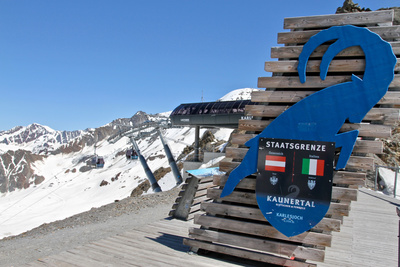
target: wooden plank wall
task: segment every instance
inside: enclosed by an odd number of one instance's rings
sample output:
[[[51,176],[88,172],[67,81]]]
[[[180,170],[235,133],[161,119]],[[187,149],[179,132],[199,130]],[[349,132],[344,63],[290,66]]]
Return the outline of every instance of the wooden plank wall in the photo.
[[[361,124],[343,124],[342,132],[359,128],[360,134],[352,155],[345,169],[334,173],[332,201],[326,217],[314,228],[300,235],[288,238],[269,225],[257,206],[255,195],[255,176],[244,178],[232,194],[222,199],[219,199],[221,188],[209,188],[207,195],[215,201],[211,203],[204,203],[200,206],[204,213],[195,217],[194,223],[200,226],[189,229],[189,238],[183,242],[192,247],[274,264],[288,266],[316,266],[307,260],[319,262],[324,261],[325,247],[331,246],[332,232],[339,231],[342,218],[350,213],[351,202],[357,199],[358,187],[364,185],[366,171],[374,169],[374,162],[369,153],[383,153],[383,143],[378,138],[390,138],[392,126],[399,119],[400,91],[399,63],[396,68],[396,76],[384,98],[370,111]],[[327,79],[323,82],[319,77],[319,66],[321,58],[328,46],[324,45],[320,47],[311,55],[307,71],[307,82],[301,85],[296,70],[298,57],[308,39],[319,31],[332,26],[350,24],[362,27],[367,27],[372,31],[378,33],[382,38],[391,43],[396,56],[400,58],[400,26],[392,26],[393,10],[372,12],[340,14],[334,15],[290,18],[284,19],[284,28],[291,31],[278,33],[278,44],[284,45],[271,48],[271,57],[278,60],[265,63],[265,71],[272,72],[272,77],[259,77],[258,86],[267,90],[252,93],[252,100],[263,105],[246,107],[246,115],[253,118],[249,120],[240,120],[237,134],[233,136],[232,146],[226,149],[226,157],[220,164],[220,169],[228,173],[239,165],[247,151],[244,143],[264,129],[273,119],[296,102],[317,91],[331,85],[349,81],[352,73],[362,76],[365,62],[362,51],[356,47],[349,48],[340,53],[331,63]],[[214,176],[214,184],[223,187],[228,176]]]
[[[177,219],[176,211],[179,206],[185,197],[190,199],[191,204],[187,208],[187,216],[184,218],[177,218],[179,219],[188,220],[192,220],[196,214],[201,213],[201,203],[205,203],[213,200],[207,195],[207,189],[217,187],[213,183],[213,177],[206,177],[196,178],[190,175],[185,181],[182,187],[182,189],[179,193],[177,198],[170,212],[169,211],[169,215]],[[186,194],[191,194],[192,190],[188,190],[188,187],[192,179],[196,179],[198,181],[195,183],[196,189],[193,195],[187,197]]]

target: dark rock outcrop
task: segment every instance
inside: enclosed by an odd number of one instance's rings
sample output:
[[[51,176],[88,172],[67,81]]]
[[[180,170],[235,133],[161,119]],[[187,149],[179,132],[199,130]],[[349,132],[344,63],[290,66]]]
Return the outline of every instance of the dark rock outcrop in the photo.
[[[35,174],[32,165],[37,161],[43,160],[44,156],[33,154],[29,151],[23,150],[12,151],[10,150],[0,156],[0,159],[2,163],[0,166],[0,192],[3,193],[7,192],[11,192],[17,189],[26,189],[32,184],[38,185],[44,181],[45,177]]]
[[[359,3],[355,3],[351,0],[345,0],[342,7],[338,7],[336,11],[337,15],[339,13],[347,13],[358,12],[362,12],[371,11],[371,9],[367,8],[362,8],[357,4]]]

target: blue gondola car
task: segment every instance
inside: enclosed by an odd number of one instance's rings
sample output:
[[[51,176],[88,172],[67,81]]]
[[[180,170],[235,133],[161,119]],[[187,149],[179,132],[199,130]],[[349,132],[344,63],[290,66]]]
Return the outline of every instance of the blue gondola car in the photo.
[[[138,155],[136,151],[133,149],[129,149],[126,151],[126,155],[127,159],[137,160],[138,159]]]
[[[96,168],[103,168],[105,163],[104,158],[102,157],[97,157],[96,166]]]

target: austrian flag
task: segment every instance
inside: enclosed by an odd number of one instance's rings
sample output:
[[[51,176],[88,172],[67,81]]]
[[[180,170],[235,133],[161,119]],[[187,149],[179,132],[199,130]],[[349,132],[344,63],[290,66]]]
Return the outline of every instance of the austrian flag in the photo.
[[[324,170],[325,160],[313,159],[304,158],[303,160],[302,167],[302,174],[308,175],[323,176],[324,176]]]
[[[266,155],[265,168],[266,171],[285,172],[286,161],[286,157],[282,156],[276,156]]]

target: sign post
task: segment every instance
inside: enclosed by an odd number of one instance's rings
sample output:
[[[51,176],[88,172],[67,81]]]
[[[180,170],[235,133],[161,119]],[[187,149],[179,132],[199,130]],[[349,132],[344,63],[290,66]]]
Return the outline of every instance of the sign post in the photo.
[[[256,190],[257,202],[264,216],[272,226],[288,237],[300,234],[310,229],[320,222],[328,210],[331,201],[332,189],[333,167],[335,143],[331,142],[310,141],[285,139],[265,138],[260,138],[259,145],[258,154]]]

